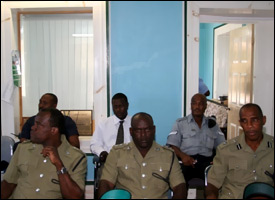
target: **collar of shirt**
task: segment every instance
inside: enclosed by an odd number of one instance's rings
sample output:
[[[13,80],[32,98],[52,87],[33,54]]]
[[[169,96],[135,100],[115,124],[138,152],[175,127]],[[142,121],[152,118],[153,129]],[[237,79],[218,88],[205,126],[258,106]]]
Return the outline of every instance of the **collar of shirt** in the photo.
[[[118,116],[113,115],[113,119],[114,125],[119,126],[120,122],[121,121],[123,121],[117,117]],[[123,118],[124,123],[122,124],[130,124],[130,118],[128,114],[125,118],[124,120]]]
[[[196,123],[194,119],[192,114],[189,114],[187,117],[187,122],[190,123]],[[203,126],[205,124],[207,124],[207,120],[205,116],[203,116],[202,125]]]
[[[154,140],[152,145],[151,147],[144,158],[143,158],[141,154],[137,148],[134,142],[132,140],[129,144],[130,149],[132,149],[132,152],[131,152],[133,156],[137,161],[139,163],[143,162],[146,158],[146,160],[149,159],[149,160],[157,155],[154,153],[157,151],[162,152],[164,151],[159,144],[157,144]]]
[[[241,134],[239,141],[238,141],[241,146],[245,151],[254,153],[254,152],[246,142],[245,139],[245,134],[243,134],[245,133]],[[256,152],[262,151],[266,151],[267,147],[268,149],[267,142],[268,144],[268,139],[266,135],[266,134],[263,133],[263,138],[261,142],[260,143],[260,144],[257,149]]]

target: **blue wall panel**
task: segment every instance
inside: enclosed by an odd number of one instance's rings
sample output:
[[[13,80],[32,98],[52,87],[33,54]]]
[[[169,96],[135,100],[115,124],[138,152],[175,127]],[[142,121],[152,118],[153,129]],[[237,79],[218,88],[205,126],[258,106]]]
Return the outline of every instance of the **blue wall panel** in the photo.
[[[210,93],[209,99],[212,99],[213,93],[213,82],[214,74],[213,70],[214,64],[214,28],[221,25],[222,24],[210,23],[201,23],[200,26],[200,34],[199,59],[199,77],[201,77],[209,89]]]
[[[118,92],[122,92],[126,94],[129,100],[129,114],[132,115],[138,112],[146,112],[152,115],[156,126],[156,141],[161,144],[164,145],[174,122],[177,118],[181,117],[182,109],[182,1],[141,1],[137,2],[133,1],[128,2],[110,1],[110,18],[111,72],[111,96]]]

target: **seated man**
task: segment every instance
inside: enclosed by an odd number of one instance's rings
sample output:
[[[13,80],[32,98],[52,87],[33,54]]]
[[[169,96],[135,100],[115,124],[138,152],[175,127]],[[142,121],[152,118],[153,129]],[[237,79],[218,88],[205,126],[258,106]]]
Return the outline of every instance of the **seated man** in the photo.
[[[217,153],[214,160],[213,165],[209,171],[208,176],[208,184],[206,188],[206,198],[213,199],[217,198],[226,199],[239,199],[243,198],[243,192],[245,187],[252,182],[263,182],[272,185],[274,188],[274,137],[273,137],[262,132],[263,127],[266,122],[266,118],[263,114],[261,108],[256,104],[249,103],[243,106],[239,111],[240,121],[240,125],[242,126],[244,133],[239,136],[228,141],[220,145],[217,149]]]
[[[188,187],[188,182],[193,178],[199,178],[204,180],[204,171],[207,166],[212,162],[213,158],[213,150],[221,143],[225,141],[224,135],[216,123],[215,120],[210,117],[205,117],[204,114],[207,104],[206,97],[201,94],[195,94],[191,100],[191,107],[192,113],[185,117],[178,119],[174,125],[172,130],[167,139],[167,144],[171,146],[182,163],[182,168],[185,179]]]
[[[31,140],[18,145],[18,149],[13,156],[1,183],[1,198],[28,199],[57,199],[66,198],[70,199],[75,198],[83,198],[84,196],[85,180],[87,168],[87,160],[85,154],[77,148],[71,146],[67,141],[64,135],[60,134],[64,131],[64,117],[59,110],[53,108],[41,109],[35,118],[35,123],[32,127],[31,134]]]
[[[115,188],[128,190],[134,199],[150,198],[153,199],[167,198],[167,192],[170,186],[173,191],[174,198],[186,198],[186,194],[185,181],[180,169],[180,166],[178,160],[173,151],[167,147],[163,147],[154,142],[155,132],[155,128],[152,117],[146,113],[137,113],[132,117],[131,124],[130,133],[133,139],[133,141],[127,144],[119,145],[114,146],[107,158],[103,171],[99,186],[99,198],[106,192]]]
[[[67,139],[71,145],[76,146],[74,147],[80,148],[79,138],[78,137],[79,135],[76,124],[75,123],[69,116],[64,116],[65,118],[65,132],[61,134],[65,134]],[[38,105],[39,106],[39,110],[46,108],[56,108],[57,106],[58,101],[57,96],[51,93],[45,93],[41,98]],[[37,116],[32,116],[27,120],[22,129],[22,131],[20,135],[19,134],[20,140],[20,142],[22,142],[30,138],[31,127],[34,125],[35,117]]]
[[[101,162],[105,162],[107,156],[114,144],[128,143],[131,139],[129,129],[130,128],[131,116],[128,115],[128,109],[129,105],[127,97],[122,93],[116,93],[112,98],[112,106],[114,115],[109,117],[105,120],[100,123],[96,128],[92,136],[90,148],[91,148],[91,152],[95,154],[99,157]]]

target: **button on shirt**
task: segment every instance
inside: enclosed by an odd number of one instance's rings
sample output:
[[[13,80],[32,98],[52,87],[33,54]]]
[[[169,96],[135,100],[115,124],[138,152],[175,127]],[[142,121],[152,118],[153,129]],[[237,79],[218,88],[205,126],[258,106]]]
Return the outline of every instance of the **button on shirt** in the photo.
[[[118,145],[113,147],[110,153],[107,158],[106,162],[103,169],[101,180],[106,180],[114,184],[117,188],[124,189],[128,190],[131,194],[133,199],[141,199],[145,198],[154,199],[167,198],[166,192],[167,192],[169,188],[168,184],[164,181],[153,176],[152,173],[156,173],[162,177],[167,178],[170,168],[172,161],[172,155],[175,153],[171,150],[161,146],[155,142],[153,142],[153,145],[144,158],[142,156],[132,141],[128,144]],[[172,169],[169,177],[169,181],[172,188],[180,184],[185,182],[177,157],[175,155]]]
[[[224,135],[217,124],[211,128],[208,127],[208,121],[210,117],[203,117],[201,128],[200,129],[191,114],[186,117],[178,119],[173,126],[172,130],[169,135],[167,140],[167,144],[176,146],[180,148],[180,150],[188,155],[194,155],[199,154],[208,157],[212,156],[212,150],[218,146],[221,143],[225,141]]]
[[[53,165],[48,157],[44,157],[41,153],[43,146],[40,144],[34,144],[28,141],[22,143],[18,145],[17,149],[14,154],[7,170],[3,178],[5,180],[9,183],[13,183],[17,185],[10,198],[19,199],[61,199],[62,195],[61,191],[56,167]],[[67,141],[64,135],[61,135],[62,144],[57,149],[61,160],[68,171],[72,179],[77,183],[79,187],[83,190],[85,189],[85,181],[87,169],[87,160],[85,154],[80,150],[70,145]]]
[[[114,115],[110,117],[99,123],[94,132],[91,141],[90,149],[91,147],[91,152],[99,156],[101,152],[106,151],[109,153],[112,147],[112,146],[116,144],[117,134],[121,119],[118,118]],[[127,143],[131,141],[131,138],[129,129],[131,126],[131,116],[127,115],[127,116],[124,120],[123,126],[124,132],[124,143]]]
[[[273,137],[264,133],[263,139],[255,152],[246,144],[244,134],[239,136],[230,140],[226,143],[220,145],[217,149],[217,153],[214,159],[213,165],[209,171],[208,176],[208,182],[218,188],[222,187],[219,194],[219,198],[224,199],[243,199],[243,191],[246,185],[255,182],[263,182],[274,186],[274,183],[271,177],[267,176],[265,173],[267,170],[270,174],[274,174],[274,144]]]

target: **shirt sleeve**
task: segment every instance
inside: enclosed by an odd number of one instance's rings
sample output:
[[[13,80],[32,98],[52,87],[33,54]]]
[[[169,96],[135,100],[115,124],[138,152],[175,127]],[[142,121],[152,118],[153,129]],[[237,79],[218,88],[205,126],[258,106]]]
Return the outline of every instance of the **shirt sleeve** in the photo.
[[[90,149],[92,153],[97,155],[98,156],[99,156],[101,152],[105,151],[103,147],[103,140],[102,135],[103,137],[103,132],[101,128],[101,124],[100,123],[94,132],[92,138],[91,137]]]
[[[181,146],[181,137],[182,137],[179,130],[178,126],[178,122],[175,122],[173,126],[172,130],[169,134],[167,140],[167,145],[173,145],[178,147],[179,149]]]
[[[215,138],[214,145],[215,150],[216,149],[218,145],[224,142],[225,140],[225,138],[224,134],[220,129],[218,125],[215,126],[217,127],[215,132],[217,133],[215,133],[217,137]]]
[[[85,155],[83,155],[78,161],[77,159],[77,164],[73,167],[77,167],[70,173],[71,178],[75,181],[82,190],[85,190],[85,184],[87,169],[87,159]],[[79,161],[79,165],[78,163]]]
[[[216,154],[213,161],[213,165],[210,169],[208,173],[207,180],[207,181],[213,185],[217,188],[220,188],[222,185],[227,174],[227,160],[226,156],[221,153],[221,149],[219,148],[218,147]]]
[[[118,156],[116,154],[115,150],[112,148],[108,156],[103,168],[102,175],[100,180],[106,180],[110,182],[115,185],[116,185],[117,178],[118,174],[118,169],[117,164]]]
[[[21,148],[21,144],[19,144],[17,148],[17,149],[12,157],[7,169],[5,173],[4,172],[3,180],[8,181],[6,182],[16,184],[18,183],[18,179],[20,174],[19,174],[20,172],[18,168],[18,160],[20,156],[19,155],[22,150]]]
[[[35,117],[34,115],[33,117],[29,118],[23,126],[20,136],[20,138],[23,138],[30,139],[30,135],[31,127],[34,125]]]
[[[65,125],[66,133],[65,133],[67,138],[68,138],[73,135],[79,135],[79,134],[76,124],[72,119],[71,117],[67,116],[65,116]]]
[[[176,155],[175,155],[173,164],[171,172],[169,179],[170,184],[171,188],[173,188],[178,185],[182,183],[185,183],[185,181],[180,165]]]

